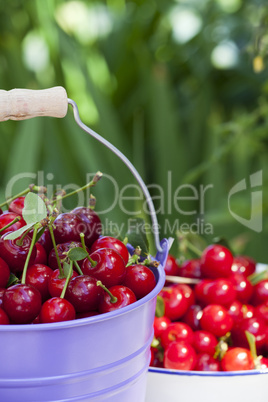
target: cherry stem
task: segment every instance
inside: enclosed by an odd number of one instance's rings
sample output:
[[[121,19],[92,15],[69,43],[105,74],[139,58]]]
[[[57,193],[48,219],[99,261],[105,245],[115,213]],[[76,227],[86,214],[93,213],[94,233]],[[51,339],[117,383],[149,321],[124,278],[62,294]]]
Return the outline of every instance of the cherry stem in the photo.
[[[77,270],[80,275],[84,275],[84,274],[81,269],[78,263],[76,262],[78,261],[74,261],[74,264]]]
[[[254,360],[255,362],[258,356],[257,355],[256,345],[255,336],[251,333],[249,331],[245,331],[245,333],[249,346],[250,351],[252,356]]]
[[[66,279],[62,292],[60,296],[60,298],[64,298],[65,296],[66,290],[70,281],[70,279],[73,273],[73,261],[70,261],[70,264],[68,274],[66,278]]]
[[[116,303],[118,299],[116,299],[118,298],[114,296],[105,285],[103,285],[101,281],[97,281],[97,286],[99,286],[105,291],[109,294],[110,298],[110,302],[114,304],[115,303]]]
[[[21,218],[20,216],[19,216],[15,218],[9,223],[5,226],[0,229],[0,233],[2,232],[11,226],[15,223],[19,221]]]
[[[23,271],[21,282],[23,284],[27,283],[26,282],[26,275],[28,266],[32,252],[33,248],[35,244],[37,233],[37,232],[39,228],[37,225],[34,229],[32,238],[28,253],[26,258],[24,266]]]
[[[97,261],[94,261],[90,256],[87,251],[84,239],[84,233],[80,233],[80,237],[83,250],[87,253],[87,257],[90,262],[93,268],[94,267],[97,265]]]
[[[66,198],[76,194],[79,192],[86,190],[87,188],[94,187],[99,180],[101,179],[102,175],[102,173],[101,172],[97,172],[91,181],[85,185],[69,193],[62,195],[58,196],[55,202],[58,202]]]
[[[48,228],[50,233],[51,238],[54,250],[55,250],[55,254],[59,271],[60,273],[59,277],[64,277],[64,273],[62,268],[61,263],[59,256],[57,247],[54,235],[53,230],[52,224],[48,224]]]
[[[12,197],[6,200],[2,203],[0,204],[0,208],[1,208],[6,205],[7,205],[17,198],[18,198],[25,195],[31,191],[36,191],[36,192],[40,191],[44,192],[44,190],[47,190],[43,187],[41,187],[34,185],[30,185],[29,188],[26,189]]]
[[[24,239],[28,233],[32,230],[32,227],[31,227],[26,230],[25,231],[21,236],[16,242],[16,243],[18,246],[22,246]]]
[[[250,281],[253,286],[262,281],[263,280],[268,278],[268,269],[267,269],[263,271],[258,273],[253,273],[252,275],[248,276],[248,280]]]

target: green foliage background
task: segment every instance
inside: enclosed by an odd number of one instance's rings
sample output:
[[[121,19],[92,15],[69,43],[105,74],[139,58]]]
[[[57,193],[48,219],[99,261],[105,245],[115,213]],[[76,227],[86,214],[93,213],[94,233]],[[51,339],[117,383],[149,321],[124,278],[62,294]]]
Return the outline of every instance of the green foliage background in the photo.
[[[151,188],[161,229],[161,237],[173,236],[176,223],[190,225],[197,222],[209,223],[213,228],[213,233],[204,233],[209,241],[216,236],[228,237],[237,252],[245,252],[261,262],[268,262],[266,245],[268,237],[267,201],[268,173],[267,169],[268,125],[267,79],[268,17],[266,0],[195,0],[181,1],[141,0],[73,1],[49,0],[13,0],[8,2],[0,1],[0,88],[7,90],[14,88],[40,89],[60,85],[65,87],[69,96],[77,103],[83,122],[113,143],[132,161],[145,181]],[[14,176],[22,173],[22,179],[13,186],[18,192],[34,180],[29,173],[44,172],[45,184],[84,185],[88,174],[99,170],[115,178],[120,190],[136,182],[119,159],[93,139],[84,134],[74,121],[71,109],[65,119],[38,118],[21,122],[9,121],[0,124],[0,137],[1,200],[5,195],[6,186]],[[256,213],[263,213],[263,228],[259,233],[245,227],[235,220],[228,208],[228,193],[234,185],[245,178],[249,185],[249,176],[261,169],[263,176],[263,201]],[[191,38],[179,41],[175,38],[176,26],[183,20],[173,20],[173,16],[186,11],[195,16],[201,26]],[[200,196],[200,186],[211,186],[205,195],[204,212],[199,199],[180,201],[181,213],[175,206],[173,198],[177,188],[183,184],[193,185]],[[237,63],[230,68],[219,68],[211,59],[217,45],[231,42],[236,49]],[[104,178],[93,192],[97,199],[97,211],[109,208],[115,196],[113,184]],[[238,193],[232,200],[232,210],[244,218],[250,219],[251,195],[250,189]],[[112,221],[120,223],[133,216],[124,214],[119,204],[106,214]],[[141,200],[125,202],[129,210],[141,210]],[[194,196],[190,187],[184,187],[180,195]],[[137,190],[129,188],[123,195],[138,196]],[[158,185],[163,189],[164,198],[160,199]],[[70,207],[78,200],[72,199],[65,207]]]

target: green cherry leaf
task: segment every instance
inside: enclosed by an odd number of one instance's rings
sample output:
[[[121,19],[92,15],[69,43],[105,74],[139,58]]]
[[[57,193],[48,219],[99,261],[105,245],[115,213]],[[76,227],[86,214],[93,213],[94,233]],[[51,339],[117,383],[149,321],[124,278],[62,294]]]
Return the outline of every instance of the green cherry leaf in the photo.
[[[68,252],[68,254],[67,254],[70,260],[74,261],[78,261],[82,260],[87,257],[88,254],[83,248],[79,247],[74,247],[76,248],[71,248]]]
[[[11,240],[17,239],[19,237],[27,230],[33,226],[35,224],[30,223],[30,224],[25,225],[17,230],[9,233],[6,235],[5,235],[4,239]]]
[[[68,262],[63,262],[63,270],[64,276],[66,279],[69,273],[70,268],[71,270],[70,264],[66,263]]]
[[[141,255],[146,257],[149,253],[149,244],[148,239],[146,235],[146,225],[145,221],[141,218],[135,218],[135,221],[133,221],[133,225],[131,226],[126,234],[127,239],[128,237],[128,242],[135,248],[140,247],[142,251]]]
[[[44,202],[41,197],[36,194],[32,192],[29,192],[25,197],[24,203],[24,207],[22,211],[22,214],[23,218],[27,224],[34,224],[41,221],[47,217],[47,208]]]

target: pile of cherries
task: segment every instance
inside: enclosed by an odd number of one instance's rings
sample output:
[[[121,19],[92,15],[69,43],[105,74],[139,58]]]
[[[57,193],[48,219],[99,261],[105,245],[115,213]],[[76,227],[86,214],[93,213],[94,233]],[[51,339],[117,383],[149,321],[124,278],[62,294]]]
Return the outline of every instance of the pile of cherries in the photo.
[[[161,312],[156,315],[154,323],[154,338],[151,349],[151,366],[169,369],[203,371],[232,371],[258,369],[268,369],[268,279],[261,275],[256,273],[256,265],[254,260],[244,255],[234,256],[228,248],[219,244],[211,244],[205,248],[200,257],[187,260],[180,265],[174,257],[169,254],[165,268],[166,274],[179,279],[181,283],[167,282],[158,297],[159,305],[163,307]]]
[[[44,204],[47,210],[41,222],[36,221],[36,215],[32,215],[25,221],[23,213],[27,194],[13,199],[8,205],[8,209],[0,212],[0,324],[13,324],[50,323],[77,319],[96,315],[112,311],[129,305],[142,298],[154,289],[156,282],[155,277],[151,269],[143,263],[139,263],[139,259],[131,256],[125,243],[115,237],[101,235],[101,221],[94,209],[87,207],[77,207],[69,212],[59,213],[54,209],[49,208],[49,203]],[[45,197],[35,194],[39,198],[44,202]],[[12,238],[15,232],[17,238]]]

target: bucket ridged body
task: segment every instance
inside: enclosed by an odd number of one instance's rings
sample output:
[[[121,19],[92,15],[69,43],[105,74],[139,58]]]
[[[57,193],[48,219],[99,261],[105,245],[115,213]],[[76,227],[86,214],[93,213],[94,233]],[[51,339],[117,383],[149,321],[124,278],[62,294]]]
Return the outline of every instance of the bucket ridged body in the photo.
[[[1,358],[0,373],[0,402],[45,402],[82,401],[141,402],[145,399],[147,374],[150,358],[150,347],[153,336],[153,323],[155,311],[156,297],[163,285],[165,279],[163,267],[166,260],[168,249],[167,240],[162,241],[163,252],[155,257],[162,263],[154,271],[157,281],[157,285],[153,291],[144,298],[129,306],[113,312],[91,317],[60,323],[50,324],[14,325],[0,326],[0,354]]]

